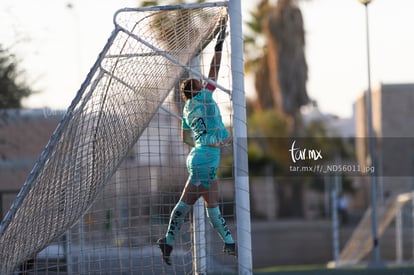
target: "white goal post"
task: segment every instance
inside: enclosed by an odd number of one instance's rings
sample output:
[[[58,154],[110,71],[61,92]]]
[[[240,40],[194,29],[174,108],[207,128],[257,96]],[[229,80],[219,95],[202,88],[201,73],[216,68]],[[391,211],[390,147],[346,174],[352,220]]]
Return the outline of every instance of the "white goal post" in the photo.
[[[247,142],[246,102],[244,84],[243,41],[242,31],[241,0],[239,1],[230,1],[229,6],[231,37],[231,53],[233,88],[232,97],[234,133],[234,157],[236,205],[238,243],[239,251],[238,262],[239,274],[252,274],[252,257],[251,236],[249,186],[248,167]]]
[[[201,252],[203,263],[193,264],[188,256],[193,239],[184,232],[197,232],[195,219],[182,227],[184,237],[174,251],[177,260],[175,266],[167,272],[162,264],[158,251],[153,251],[152,240],[165,229],[165,210],[174,204],[185,173],[185,156],[188,151],[177,136],[180,130],[179,115],[181,103],[176,94],[176,86],[190,74],[210,82],[205,76],[205,63],[202,56],[211,56],[211,43],[224,23],[229,25],[230,38],[226,46],[228,59],[223,61],[223,75],[216,84],[220,108],[229,108],[231,113],[226,116],[233,133],[233,161],[232,178],[235,200],[228,203],[235,206],[234,225],[238,247],[237,270],[239,274],[252,274],[252,258],[247,150],[246,107],[245,102],[241,0],[123,9],[114,15],[115,28],[87,77],[49,141],[0,226],[0,274],[11,274],[19,269],[35,271],[64,268],[68,274],[123,274],[198,273],[194,266],[203,266],[202,272],[207,272],[215,256],[212,247],[207,247]],[[191,64],[195,57],[201,59],[199,67]]]

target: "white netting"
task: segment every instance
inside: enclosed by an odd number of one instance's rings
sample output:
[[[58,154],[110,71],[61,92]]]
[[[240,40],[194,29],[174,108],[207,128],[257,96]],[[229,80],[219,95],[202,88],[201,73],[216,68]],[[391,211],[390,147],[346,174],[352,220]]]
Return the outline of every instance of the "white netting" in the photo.
[[[187,65],[213,38],[226,14],[226,8],[215,6],[208,6],[201,8],[179,9],[169,8],[145,11],[125,10],[118,13],[116,17],[116,27],[108,42],[40,158],[0,227],[0,274],[9,274],[22,262],[32,258],[40,251],[78,222],[114,175],[122,161],[129,153],[151,121],[170,92],[186,72],[185,68],[179,65]],[[121,252],[118,247],[117,253],[141,253],[143,252],[127,250]],[[100,213],[110,220],[113,213],[109,212]],[[115,178],[124,176],[122,169],[115,174]],[[85,256],[86,251],[77,251],[77,257]],[[146,192],[137,185],[133,192]],[[109,199],[102,198],[101,204],[112,203]],[[83,264],[78,264],[77,271],[84,270]],[[86,226],[83,219],[78,227],[82,228]],[[75,253],[64,247],[65,253]],[[129,188],[127,184],[116,188]],[[84,238],[80,235],[79,242],[84,242]],[[145,171],[136,171],[133,173],[145,173]],[[113,194],[121,194],[116,189]],[[140,213],[141,209],[135,209],[136,213]],[[122,232],[118,239],[122,242]],[[73,238],[70,233],[66,238]],[[173,151],[167,155],[174,155]]]

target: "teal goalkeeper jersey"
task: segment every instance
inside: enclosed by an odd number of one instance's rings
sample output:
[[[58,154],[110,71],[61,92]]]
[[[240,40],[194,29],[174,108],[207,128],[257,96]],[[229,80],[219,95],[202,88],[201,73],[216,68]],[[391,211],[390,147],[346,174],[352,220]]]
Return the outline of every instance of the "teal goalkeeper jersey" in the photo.
[[[188,100],[184,106],[182,128],[186,130],[192,130],[196,146],[212,144],[220,142],[229,137],[229,134],[223,123],[219,108],[213,97],[213,92],[208,90],[207,88],[202,88],[198,94],[191,99]]]

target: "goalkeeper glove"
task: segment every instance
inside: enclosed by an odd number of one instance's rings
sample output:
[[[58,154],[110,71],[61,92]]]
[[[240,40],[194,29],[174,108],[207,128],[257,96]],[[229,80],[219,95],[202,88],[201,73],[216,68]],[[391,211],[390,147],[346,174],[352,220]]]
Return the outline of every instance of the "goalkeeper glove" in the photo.
[[[215,47],[215,51],[217,52],[221,52],[223,47],[223,45],[226,35],[226,25],[223,25],[223,27],[219,34],[217,38],[217,41]]]

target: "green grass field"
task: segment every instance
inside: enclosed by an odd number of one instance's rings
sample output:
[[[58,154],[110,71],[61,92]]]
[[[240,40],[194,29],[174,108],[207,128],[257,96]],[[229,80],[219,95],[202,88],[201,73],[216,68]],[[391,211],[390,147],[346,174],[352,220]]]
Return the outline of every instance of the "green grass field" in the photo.
[[[379,269],[369,268],[348,268],[330,269],[324,268],[320,266],[306,266],[302,267],[284,267],[266,268],[253,270],[255,275],[414,275],[414,267],[392,267]]]

